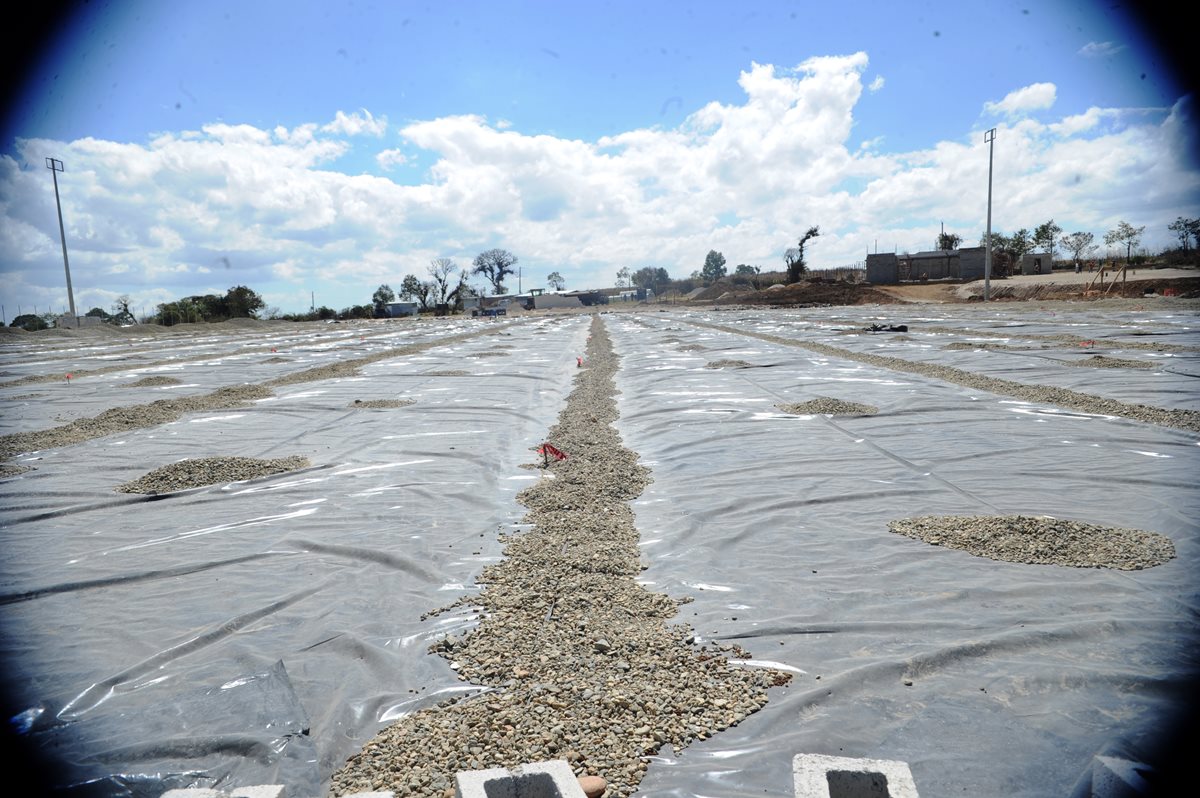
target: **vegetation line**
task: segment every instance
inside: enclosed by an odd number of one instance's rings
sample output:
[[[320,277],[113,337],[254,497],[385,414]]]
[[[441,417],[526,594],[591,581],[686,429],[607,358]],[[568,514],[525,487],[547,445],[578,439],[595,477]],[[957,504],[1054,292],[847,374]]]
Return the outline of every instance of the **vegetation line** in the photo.
[[[900,358],[862,353],[825,344],[802,341],[705,322],[687,321],[691,325],[759,339],[901,372],[917,374],[979,390],[1029,401],[1055,405],[1066,409],[1095,414],[1118,416],[1148,423],[1200,433],[1200,411],[1162,408],[1139,404],[1132,404],[1057,387],[1032,385],[1015,381],[984,376],[976,373],[943,365],[916,362]]]

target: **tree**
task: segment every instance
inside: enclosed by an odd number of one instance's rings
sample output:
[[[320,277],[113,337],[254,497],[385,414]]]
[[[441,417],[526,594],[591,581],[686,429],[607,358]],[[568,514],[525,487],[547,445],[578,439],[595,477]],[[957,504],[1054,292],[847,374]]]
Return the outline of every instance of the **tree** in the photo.
[[[627,287],[632,285],[630,268],[626,267],[623,267],[618,270],[616,278],[616,287]]]
[[[707,255],[700,274],[702,279],[707,283],[715,282],[726,275],[726,260],[723,254],[714,250],[710,250]]]
[[[265,302],[260,294],[245,286],[238,285],[229,289],[223,301],[226,318],[256,318],[258,311],[265,307]]]
[[[113,313],[108,320],[112,323],[120,325],[131,324],[137,323],[131,308],[131,299],[128,294],[124,294],[117,297],[112,306]]]
[[[669,275],[665,268],[646,266],[633,273],[630,278],[632,283],[636,287],[653,291],[656,295],[662,293],[662,288],[671,281]]]
[[[109,313],[98,307],[94,307],[84,314],[87,317],[93,317],[98,318],[107,323],[112,318]]]
[[[21,314],[14,318],[9,326],[12,327],[19,327],[31,332],[46,329],[50,326],[42,316],[34,314]]]
[[[1034,243],[1033,239],[1029,232],[1026,228],[1021,228],[1007,239],[1007,250],[1011,254],[1014,263],[1018,263],[1022,257],[1033,249]]]
[[[805,255],[805,245],[812,239],[820,236],[819,226],[813,226],[806,231],[799,241],[797,247],[786,249],[784,257],[787,266],[788,284],[796,283],[807,270]]]
[[[1049,255],[1053,264],[1054,258],[1054,251],[1059,234],[1063,234],[1063,229],[1055,223],[1053,219],[1051,219],[1035,228],[1033,235],[1033,244]]]
[[[565,281],[559,272],[555,271],[547,275],[547,284],[556,291],[562,291],[565,287]]]
[[[957,249],[963,240],[961,236],[953,233],[947,233],[943,232],[939,234],[937,241],[937,248],[940,250],[953,250]]]
[[[479,254],[473,261],[473,274],[482,275],[493,285],[493,294],[498,295],[505,293],[504,278],[516,272],[512,267],[518,262],[518,258],[507,250],[499,249],[491,249]]]
[[[452,282],[451,276],[457,271],[457,267],[451,259],[445,258],[432,259],[428,271],[432,279],[432,295],[436,304],[447,304],[452,292],[451,286]]]
[[[419,303],[419,311],[424,311],[429,309],[429,301],[433,288],[432,284],[421,281],[413,275],[406,275],[401,284],[401,295]]]
[[[1176,221],[1167,226],[1169,230],[1175,233],[1180,243],[1180,248],[1186,251],[1189,247],[1189,241],[1195,234],[1195,230],[1200,227],[1200,219],[1186,219],[1183,217],[1178,217]]]
[[[375,291],[372,296],[373,316],[376,318],[382,318],[388,316],[388,304],[394,302],[396,297],[395,293],[388,284],[381,284]]]
[[[1084,256],[1089,255],[1095,251],[1094,236],[1091,232],[1075,232],[1069,235],[1062,236],[1059,242],[1067,252],[1071,252],[1073,260],[1077,267]]]
[[[1114,229],[1106,233],[1104,239],[1106,246],[1125,244],[1127,251],[1126,256],[1127,264],[1130,259],[1132,248],[1138,245],[1146,226],[1136,228],[1122,220],[1117,225]]]

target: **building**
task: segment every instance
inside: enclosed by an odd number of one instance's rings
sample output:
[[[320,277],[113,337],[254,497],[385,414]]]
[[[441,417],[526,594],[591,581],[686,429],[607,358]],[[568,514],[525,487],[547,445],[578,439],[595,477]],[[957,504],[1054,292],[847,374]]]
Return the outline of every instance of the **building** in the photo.
[[[866,259],[866,274],[868,282],[879,284],[896,284],[901,282],[935,280],[968,280],[981,279],[984,275],[984,265],[986,254],[984,247],[971,247],[954,250],[939,250],[900,255],[889,253],[868,255]]]
[[[1046,274],[1053,272],[1053,259],[1049,254],[1041,253],[1030,253],[1022,256],[1019,263],[1019,270],[1021,275]]]
[[[387,312],[389,317],[394,318],[413,316],[418,315],[418,303],[414,302],[396,302],[387,304]]]

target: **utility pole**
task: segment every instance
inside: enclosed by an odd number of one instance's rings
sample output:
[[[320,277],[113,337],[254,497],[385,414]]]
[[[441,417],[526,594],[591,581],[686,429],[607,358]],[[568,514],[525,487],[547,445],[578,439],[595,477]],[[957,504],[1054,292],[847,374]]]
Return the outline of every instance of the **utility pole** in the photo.
[[[52,170],[58,215],[66,279],[71,316],[76,317],[76,325],[78,323],[69,268],[69,264],[65,239],[65,234],[57,181],[57,173],[65,170],[62,161],[49,157],[45,159],[47,168]]]
[[[984,302],[990,301],[990,279],[992,268],[992,237],[991,232],[992,210],[992,182],[994,141],[997,129],[993,128],[986,132],[984,141],[989,144],[989,166],[987,212],[985,271]]]

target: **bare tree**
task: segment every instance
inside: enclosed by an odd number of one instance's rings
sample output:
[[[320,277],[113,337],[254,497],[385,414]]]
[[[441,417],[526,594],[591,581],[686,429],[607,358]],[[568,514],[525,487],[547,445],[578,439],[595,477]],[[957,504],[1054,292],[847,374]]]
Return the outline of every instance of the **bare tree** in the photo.
[[[559,272],[555,271],[547,275],[547,284],[556,291],[562,291],[565,287],[565,280]]]
[[[445,258],[436,258],[431,261],[428,271],[432,279],[433,289],[433,296],[436,304],[447,304],[452,290],[452,275],[457,271],[457,267],[451,259]]]
[[[1063,246],[1064,250],[1071,253],[1078,272],[1082,258],[1092,253],[1097,249],[1094,243],[1094,234],[1080,231],[1068,235],[1062,236],[1059,243]]]
[[[804,250],[807,242],[820,235],[819,226],[813,226],[806,231],[799,241],[797,247],[787,249],[784,257],[787,265],[788,283],[791,284],[799,281],[801,277],[807,270]]]
[[[492,284],[495,294],[499,295],[505,293],[504,278],[516,272],[512,267],[518,262],[518,258],[509,251],[501,249],[491,249],[479,254],[473,261],[473,274],[482,275]]]

